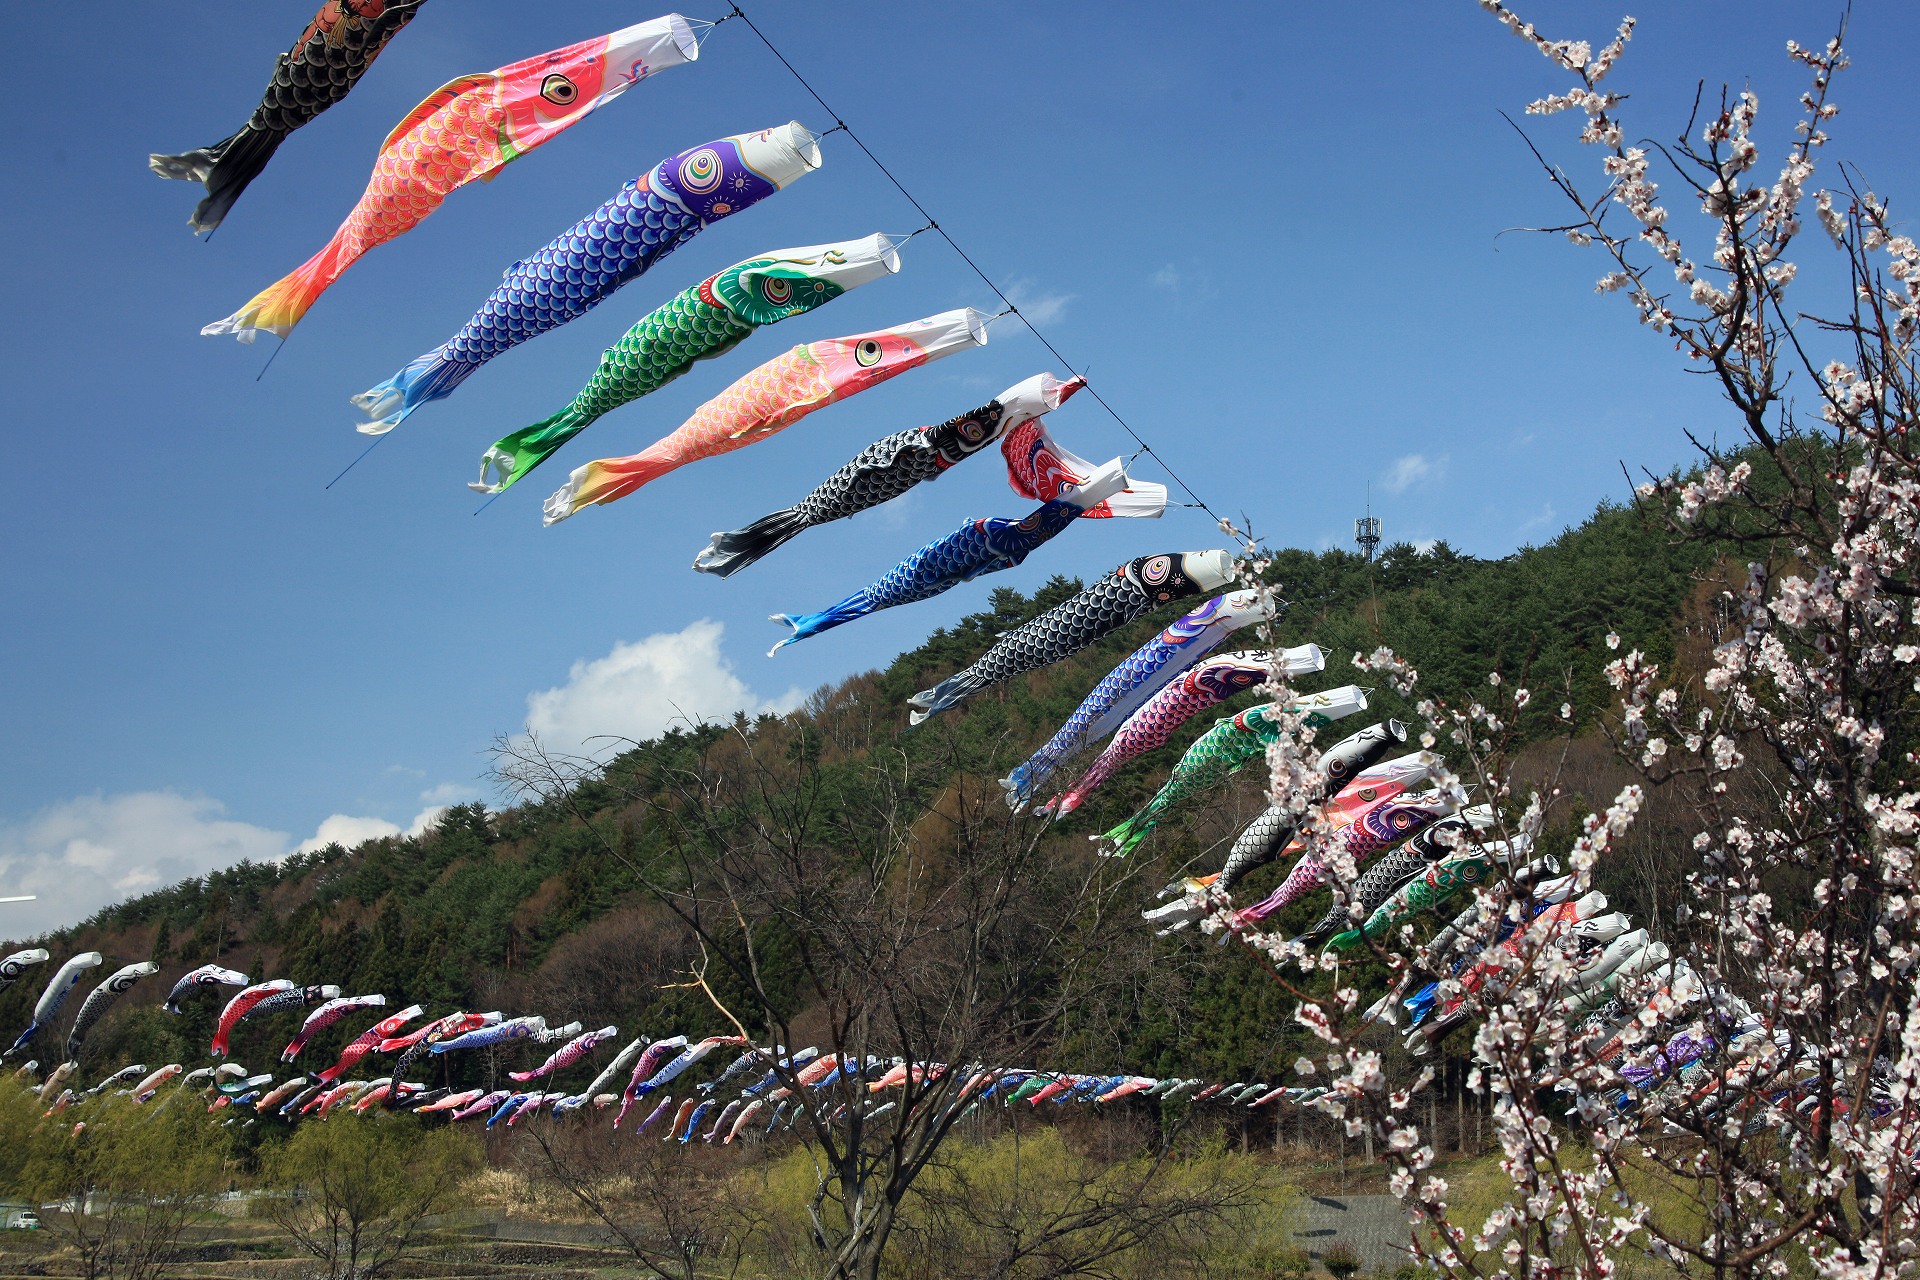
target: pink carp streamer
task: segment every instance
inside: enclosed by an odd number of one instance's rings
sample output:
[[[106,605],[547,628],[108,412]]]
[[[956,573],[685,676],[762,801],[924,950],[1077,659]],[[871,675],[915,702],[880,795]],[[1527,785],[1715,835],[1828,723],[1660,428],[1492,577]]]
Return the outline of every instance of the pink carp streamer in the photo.
[[[573,471],[566,485],[545,499],[544,524],[555,524],[587,506],[614,502],[663,474],[685,464],[740,449],[778,433],[816,411],[947,355],[987,344],[987,318],[970,308],[962,308],[883,330],[802,344],[751,371],[698,409],[680,428],[645,450],[627,457],[597,459]]]

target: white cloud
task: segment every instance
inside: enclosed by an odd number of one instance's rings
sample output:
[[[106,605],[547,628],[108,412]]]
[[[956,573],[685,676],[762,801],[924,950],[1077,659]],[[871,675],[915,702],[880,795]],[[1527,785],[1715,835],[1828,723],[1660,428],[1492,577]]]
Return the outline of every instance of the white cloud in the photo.
[[[1068,293],[1055,293],[1041,290],[1031,281],[1015,279],[1008,284],[1007,297],[1025,318],[1035,325],[1047,325],[1062,318],[1069,304],[1076,295]]]
[[[1150,275],[1149,280],[1151,284],[1170,290],[1178,290],[1182,282],[1182,273],[1172,264],[1166,264]]]
[[[332,814],[320,823],[314,835],[299,843],[291,852],[302,853],[317,851],[335,843],[349,849],[365,841],[397,836],[414,837],[433,827],[451,806],[443,803],[430,805],[420,811],[405,828],[377,816]],[[429,799],[455,784],[447,784],[422,794],[422,799]],[[471,789],[460,787],[456,793],[462,798],[471,798]]]
[[[402,831],[398,826],[381,818],[336,814],[329,816],[320,823],[314,835],[298,845],[293,852],[303,853],[315,851],[336,843],[349,848],[367,840],[399,835]]]
[[[312,837],[296,843],[290,834],[228,817],[225,805],[210,797],[164,790],[78,797],[55,804],[26,819],[0,825],[0,894],[35,894],[38,901],[0,909],[0,934],[22,937],[73,925],[106,906],[249,860],[264,863],[338,842],[349,848],[371,838],[419,834],[433,826],[447,810],[445,803],[426,806],[405,829],[380,817],[334,814],[321,821]]]
[[[1434,460],[1417,453],[1403,456],[1395,460],[1388,468],[1381,480],[1382,487],[1390,493],[1397,494],[1403,493],[1417,483],[1430,480],[1438,480],[1444,473],[1447,459],[1443,457]]]
[[[479,798],[477,789],[472,784],[448,782],[423,791],[418,796],[421,801],[429,804],[446,805],[471,801]]]
[[[562,752],[577,750],[592,738],[606,736],[640,739],[656,736],[672,727],[730,719],[736,712],[784,714],[798,706],[806,695],[796,687],[772,701],[759,699],[738,675],[720,650],[725,624],[702,618],[679,632],[657,633],[633,643],[617,643],[606,657],[574,662],[565,685],[529,694],[526,729]]]
[[[1410,544],[1416,553],[1424,556],[1432,554],[1438,542],[1437,538],[1413,539]]]
[[[0,892],[37,894],[40,901],[8,909],[16,913],[0,917],[9,933],[19,936],[71,925],[111,903],[245,860],[267,861],[287,854],[290,835],[225,817],[225,807],[214,799],[168,791],[83,796],[56,804],[23,821],[0,826]]]

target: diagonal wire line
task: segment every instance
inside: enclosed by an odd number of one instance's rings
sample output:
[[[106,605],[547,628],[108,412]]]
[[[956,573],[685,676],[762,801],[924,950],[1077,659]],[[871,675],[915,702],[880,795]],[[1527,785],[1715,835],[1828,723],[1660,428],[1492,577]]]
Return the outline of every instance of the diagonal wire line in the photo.
[[[937,233],[973,272],[999,298],[1009,314],[1015,315],[1071,375],[1085,378],[1061,352],[937,220],[761,30],[738,4],[734,4],[728,14],[715,22],[715,26],[738,17],[834,121],[835,128],[828,133],[843,131],[926,221],[924,229]],[[1088,382],[1083,389],[1130,435],[1143,453],[1155,459],[1167,476],[1193,500],[1192,504],[1226,527],[1226,523],[1194,488],[1184,480],[1135,428]]]

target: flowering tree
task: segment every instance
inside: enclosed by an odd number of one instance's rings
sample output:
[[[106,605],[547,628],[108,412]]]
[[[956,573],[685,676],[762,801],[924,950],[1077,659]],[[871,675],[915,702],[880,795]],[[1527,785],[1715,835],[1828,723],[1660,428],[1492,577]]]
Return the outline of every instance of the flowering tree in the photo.
[[[1640,320],[1719,386],[1743,433],[1737,449],[1706,447],[1691,474],[1649,478],[1635,496],[1644,517],[1743,554],[1721,605],[1734,626],[1702,666],[1663,671],[1636,650],[1613,656],[1605,673],[1621,697],[1603,724],[1642,776],[1584,823],[1558,878],[1526,855],[1564,798],[1552,781],[1522,789],[1511,768],[1515,721],[1534,699],[1526,675],[1493,673],[1487,695],[1466,705],[1417,700],[1436,785],[1463,804],[1469,786],[1494,807],[1486,828],[1448,831],[1442,858],[1341,939],[1372,950],[1433,1011],[1398,1050],[1382,1024],[1401,1007],[1393,997],[1364,1012],[1349,971],[1217,903],[1209,926],[1239,929],[1301,1001],[1298,1016],[1326,1050],[1296,1063],[1310,1102],[1381,1145],[1411,1216],[1415,1253],[1448,1276],[1608,1275],[1637,1254],[1684,1274],[1891,1277],[1920,1272],[1920,1019],[1913,771],[1920,650],[1920,462],[1907,432],[1916,415],[1915,332],[1920,313],[1920,250],[1853,170],[1834,165],[1818,187],[1845,36],[1788,51],[1810,77],[1775,176],[1767,178],[1752,91],[1703,100],[1671,144],[1631,143],[1623,99],[1605,87],[1634,30],[1629,18],[1605,47],[1549,38],[1496,0],[1481,5],[1572,82],[1527,112],[1577,115],[1580,143],[1598,152],[1600,181],[1588,185],[1534,152],[1573,215],[1550,231],[1607,259],[1598,291],[1625,294]],[[1486,1099],[1513,1194],[1472,1222],[1453,1207],[1411,1103],[1431,1078],[1418,1057],[1456,1022],[1473,1027],[1473,1089]],[[1657,794],[1677,800],[1693,838],[1669,854],[1684,871],[1688,900],[1655,940],[1589,898],[1593,874]],[[1274,800],[1299,812],[1305,856],[1321,858],[1338,902],[1353,902],[1364,887],[1321,797],[1310,733],[1283,735],[1273,752]],[[1385,648],[1355,661],[1418,699],[1417,671]],[[1424,942],[1426,914],[1450,895],[1462,910]],[[1812,243],[1801,238],[1808,205],[1817,224]],[[1561,703],[1569,738],[1579,714]]]

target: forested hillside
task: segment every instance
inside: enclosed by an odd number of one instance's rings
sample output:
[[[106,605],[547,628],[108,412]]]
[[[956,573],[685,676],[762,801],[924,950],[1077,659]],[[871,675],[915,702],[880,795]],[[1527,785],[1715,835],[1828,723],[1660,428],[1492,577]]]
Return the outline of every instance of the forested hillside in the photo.
[[[822,690],[793,716],[671,733],[615,756],[563,804],[550,797],[493,813],[478,805],[455,807],[430,832],[221,871],[117,905],[43,943],[60,955],[92,947],[113,965],[151,956],[164,968],[144,989],[157,994],[189,967],[214,960],[258,976],[338,983],[348,994],[377,991],[439,1012],[457,1007],[539,1013],[663,1035],[712,1025],[712,1007],[681,984],[690,958],[673,919],[640,889],[636,869],[669,881],[686,801],[671,781],[746,744],[802,762],[808,786],[798,835],[827,858],[856,858],[882,835],[865,780],[878,763],[901,781],[897,809],[928,823],[957,797],[997,797],[995,781],[1042,743],[1110,667],[1179,612],[1172,606],[1067,661],[999,687],[918,729],[906,728],[905,698],[973,660],[997,635],[1074,592],[1079,584],[1055,578],[1032,595],[995,591],[990,606],[878,670]],[[1290,602],[1275,643],[1322,645],[1330,665],[1304,689],[1359,682],[1350,658],[1384,643],[1419,665],[1422,694],[1451,700],[1482,688],[1495,668],[1537,690],[1522,729],[1538,742],[1564,732],[1559,706],[1571,701],[1582,732],[1560,784],[1598,798],[1617,787],[1617,768],[1591,733],[1605,705],[1603,636],[1612,629],[1665,664],[1685,654],[1709,618],[1711,562],[1698,547],[1680,547],[1629,510],[1608,506],[1552,542],[1496,561],[1396,544],[1372,564],[1346,551],[1277,553],[1268,571]],[[1058,1066],[1097,1058],[1104,1067],[1255,1078],[1298,1041],[1274,984],[1247,953],[1190,935],[1160,940],[1132,914],[1097,926],[1110,933],[1109,971],[1056,1032]],[[1090,874],[1131,875],[1140,908],[1181,869],[1216,866],[1221,847],[1261,805],[1262,770],[1156,833],[1125,868],[1096,858],[1086,837],[1110,827],[1146,798],[1210,716],[1200,717],[1158,753],[1138,761],[1047,836],[1049,857]],[[125,1001],[93,1035],[87,1052],[97,1063],[191,1061],[202,1054],[217,1001],[172,1018],[148,999]],[[1657,915],[1660,905],[1629,859],[1600,876],[1623,908]],[[243,1063],[275,1055],[286,1032],[243,1023],[234,1054]],[[24,1027],[40,984],[29,979],[0,996],[0,1027]],[[1343,732],[1408,708],[1383,688]],[[486,1072],[485,1055],[467,1055],[455,1071]],[[1325,907],[1317,897],[1295,908],[1303,923]],[[1251,630],[1227,647],[1257,647]]]

